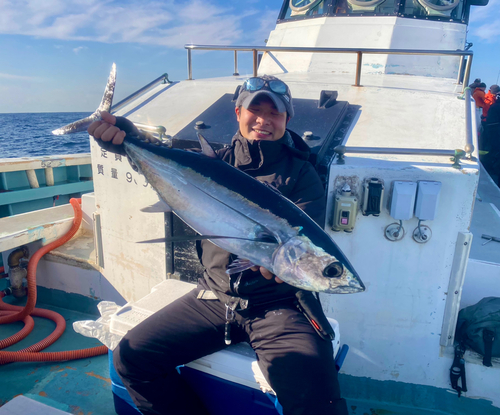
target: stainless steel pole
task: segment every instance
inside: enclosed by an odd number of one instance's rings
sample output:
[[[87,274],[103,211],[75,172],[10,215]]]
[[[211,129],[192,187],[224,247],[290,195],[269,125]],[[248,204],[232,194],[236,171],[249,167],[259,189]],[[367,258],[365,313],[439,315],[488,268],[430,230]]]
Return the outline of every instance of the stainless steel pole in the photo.
[[[253,49],[253,76],[256,77],[257,77],[258,69],[258,51],[255,49]]]
[[[239,76],[238,69],[238,61],[237,50],[234,50],[234,71],[233,76]]]
[[[471,69],[473,55],[469,55],[467,61],[463,83],[463,92],[469,83],[469,80]]]
[[[457,85],[461,83],[460,82],[462,71],[463,64],[464,60],[464,56],[462,55],[460,58],[459,68],[458,70]]]
[[[357,57],[356,76],[355,85],[353,86],[360,86],[361,71],[362,61],[362,53],[363,52],[359,51],[357,53]]]
[[[192,64],[191,49],[187,49],[188,57],[187,55],[188,67],[188,80],[192,80]]]
[[[472,116],[473,116],[471,106],[471,92],[469,88],[465,92],[465,118],[466,126],[465,124],[466,142],[464,149],[466,153],[471,154],[474,150],[474,146],[472,136],[473,138],[472,129]]]

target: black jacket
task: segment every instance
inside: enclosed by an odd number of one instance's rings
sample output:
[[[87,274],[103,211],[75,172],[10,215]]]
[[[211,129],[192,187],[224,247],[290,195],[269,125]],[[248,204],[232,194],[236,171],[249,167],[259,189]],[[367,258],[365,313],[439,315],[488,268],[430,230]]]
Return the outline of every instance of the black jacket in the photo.
[[[262,182],[266,182],[272,185],[304,211],[322,227],[324,223],[326,202],[324,189],[320,179],[312,164],[308,160],[311,151],[299,135],[287,130],[282,138],[276,141],[257,141],[250,143],[238,133],[233,138],[231,147],[219,150],[218,155],[225,161]],[[294,297],[297,289],[285,283],[279,285],[273,280],[266,280],[260,273],[249,270],[229,276],[226,272],[227,266],[235,259],[233,255],[208,241],[204,240],[198,243],[198,254],[205,269],[204,276],[207,285],[223,302],[237,305],[241,309],[282,299]]]

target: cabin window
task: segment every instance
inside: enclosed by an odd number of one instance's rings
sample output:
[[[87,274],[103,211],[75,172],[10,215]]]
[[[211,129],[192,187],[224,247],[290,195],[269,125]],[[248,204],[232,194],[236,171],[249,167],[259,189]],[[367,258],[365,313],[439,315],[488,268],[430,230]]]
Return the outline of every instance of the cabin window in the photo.
[[[464,16],[464,0],[406,0],[405,2],[403,14],[405,17],[426,18],[432,17],[433,18],[438,18],[444,20],[463,20]]]
[[[459,21],[465,23],[468,18],[465,0],[285,0],[283,6],[278,22],[289,20],[298,20],[324,16],[381,16],[393,15],[408,18],[445,21]]]
[[[395,0],[337,0],[333,2],[333,15],[340,15],[345,14],[354,15],[385,15],[396,14],[397,9],[396,8]]]
[[[287,19],[298,16],[309,17],[313,17],[322,15],[326,13],[325,3],[328,3],[328,0],[289,0],[286,9],[284,19]]]

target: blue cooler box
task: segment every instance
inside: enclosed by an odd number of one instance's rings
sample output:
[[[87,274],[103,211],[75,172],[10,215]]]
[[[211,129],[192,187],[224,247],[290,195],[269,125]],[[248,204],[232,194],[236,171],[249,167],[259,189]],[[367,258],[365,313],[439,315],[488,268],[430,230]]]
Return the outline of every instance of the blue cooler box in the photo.
[[[121,380],[114,367],[113,362],[113,354],[111,350],[108,350],[108,355],[110,376],[115,410],[118,415],[136,415],[141,414],[133,402],[128,392],[124,386]]]

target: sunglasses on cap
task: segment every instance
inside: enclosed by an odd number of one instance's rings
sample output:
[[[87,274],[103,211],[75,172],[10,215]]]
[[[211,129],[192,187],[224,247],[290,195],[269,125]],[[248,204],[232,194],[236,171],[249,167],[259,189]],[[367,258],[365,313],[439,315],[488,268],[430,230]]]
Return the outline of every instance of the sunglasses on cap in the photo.
[[[253,92],[264,89],[269,90],[275,93],[282,95],[287,96],[289,102],[290,93],[287,85],[283,81],[279,80],[266,80],[259,77],[252,77],[245,81],[241,87],[241,91],[248,91]]]

